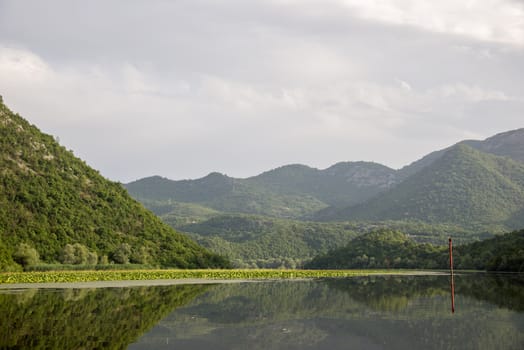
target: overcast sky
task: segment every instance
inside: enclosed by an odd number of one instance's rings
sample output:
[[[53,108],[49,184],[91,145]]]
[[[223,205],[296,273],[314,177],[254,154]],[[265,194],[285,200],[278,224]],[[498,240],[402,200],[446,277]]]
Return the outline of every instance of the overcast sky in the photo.
[[[285,164],[298,163],[322,169],[340,161],[368,160],[399,168],[432,151],[465,139],[483,139],[499,132],[524,127],[524,1],[507,0],[431,1],[411,0],[148,0],[69,0],[53,1],[0,0],[0,92],[6,104],[45,132],[59,137],[61,143],[109,179],[126,182],[153,174],[175,179],[201,177],[214,170],[236,177],[247,177]]]

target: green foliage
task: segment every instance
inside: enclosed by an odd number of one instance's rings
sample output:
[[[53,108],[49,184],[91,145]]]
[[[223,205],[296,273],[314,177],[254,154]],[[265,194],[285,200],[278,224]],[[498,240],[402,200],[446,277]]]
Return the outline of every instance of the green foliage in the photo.
[[[454,256],[454,264],[457,268],[468,269],[473,269],[493,271],[503,271],[524,272],[524,230],[520,230],[481,241],[459,246],[455,249]]]
[[[385,268],[438,269],[449,269],[449,252],[446,246],[436,246],[429,244],[417,243],[401,232],[388,230],[379,230],[355,238],[345,247],[332,250],[326,254],[317,256],[310,262],[305,265],[306,268],[319,269]],[[460,269],[469,269],[495,271],[503,271],[524,272],[524,229],[481,241],[470,243],[455,247],[454,252],[454,267]]]
[[[173,230],[131,198],[121,185],[107,180],[56,142],[53,137],[44,134],[21,117],[11,112],[4,104],[0,103],[0,240],[0,262],[3,269],[14,264],[12,257],[17,246],[22,243],[30,242],[45,263],[55,263],[59,261],[66,244],[78,243],[97,256],[110,256],[122,243],[131,246],[131,255],[139,256],[143,246],[149,252],[150,263],[155,265],[188,268],[230,266],[226,260],[204,249],[187,237]],[[84,263],[95,258],[82,250],[72,254]]]
[[[304,261],[310,259],[315,255],[345,244],[357,234],[352,225],[340,223],[324,223],[304,222],[249,215],[221,215],[199,223],[177,226],[181,231],[190,233],[199,243],[215,252],[229,257],[234,263],[236,267],[269,268],[289,268],[301,266]]]
[[[30,266],[38,264],[40,260],[38,252],[34,248],[29,245],[25,243],[21,243],[13,255],[13,260],[17,263],[21,265],[22,267],[26,268]]]
[[[400,232],[383,229],[365,234],[354,239],[345,247],[333,250],[326,254],[315,257],[312,261],[305,265],[306,268],[323,269],[366,268],[404,268],[431,269],[442,268],[445,264],[444,247],[439,247],[423,243],[417,243],[412,240],[406,235]]]

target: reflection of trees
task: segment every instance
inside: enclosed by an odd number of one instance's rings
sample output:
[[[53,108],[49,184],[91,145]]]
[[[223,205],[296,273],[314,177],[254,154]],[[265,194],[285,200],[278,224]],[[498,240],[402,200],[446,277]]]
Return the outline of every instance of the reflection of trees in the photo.
[[[96,348],[123,349],[155,324],[173,309],[186,304],[209,287],[205,286],[186,285],[182,286],[90,289],[41,290],[29,290],[18,293],[9,292],[0,294],[0,310],[2,317],[0,324],[0,348],[63,349],[92,349]]]
[[[456,293],[465,295],[511,310],[520,312],[524,311],[524,274],[486,274],[478,275],[474,274],[470,275],[459,276],[455,278],[456,284]]]
[[[492,313],[496,309],[491,300],[491,290],[500,289],[500,299],[513,300],[514,310],[519,310],[517,300],[522,297],[523,286],[518,281],[483,274],[481,275],[457,275],[457,312],[451,315],[448,276],[377,276],[314,281],[235,284],[218,286],[205,295],[198,298],[189,306],[178,309],[160,322],[163,338],[146,338],[139,340],[157,346],[168,337],[170,346],[177,348],[177,345],[200,349],[211,347],[215,349],[257,349],[334,348],[362,347],[366,344],[386,344],[385,348],[398,349],[412,348],[441,349],[457,347],[466,349],[517,348],[524,342],[523,318],[507,310],[497,310],[495,320]],[[487,286],[487,295],[482,295],[483,286]]]
[[[375,310],[384,311],[398,311],[408,306],[409,302],[415,299],[439,296],[448,296],[450,292],[448,276],[371,276],[358,278],[340,279],[327,279],[326,283],[332,288],[350,293],[352,299],[362,303]],[[455,293],[503,307],[516,311],[524,311],[524,275],[516,274],[491,274],[482,273],[478,274],[463,274],[455,275]]]
[[[418,298],[427,298],[437,296],[444,296],[449,294],[449,284],[447,276],[370,276],[365,277],[342,279],[327,279],[326,284],[331,288],[348,293],[352,299],[361,303],[374,310],[387,312],[388,311],[399,311],[406,308],[411,300]]]

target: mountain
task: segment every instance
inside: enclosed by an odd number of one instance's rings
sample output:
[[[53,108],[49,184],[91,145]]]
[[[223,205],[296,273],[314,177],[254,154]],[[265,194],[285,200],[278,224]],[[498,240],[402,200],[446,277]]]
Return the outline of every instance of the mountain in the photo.
[[[524,227],[524,217],[518,215],[524,208],[524,164],[509,159],[480,152],[464,144],[459,144],[452,147],[436,160],[391,189],[362,204],[340,210],[326,211],[319,215],[325,219],[352,220],[391,220],[412,219],[435,223],[444,222],[460,224],[464,226],[497,224]]]
[[[359,161],[361,162],[340,162],[324,170],[320,170],[301,165],[288,165],[260,174],[245,181],[276,193],[299,194],[306,194],[312,196],[329,205],[336,206],[345,206],[360,203],[387,189],[396,183],[395,170],[376,163]]]
[[[53,137],[42,133],[20,116],[10,111],[0,98],[0,269],[15,267],[14,259],[23,260],[23,254],[39,255],[45,263],[57,263],[65,253],[66,245],[79,248],[84,256],[89,252],[91,258],[95,257],[116,262],[132,262],[174,267],[219,267],[229,265],[225,259],[204,249],[186,236],[175,231],[133,199],[121,185],[107,180],[55,141]]]
[[[242,213],[262,215],[284,218],[299,218],[307,216],[328,206],[344,206],[361,203],[395,184],[395,170],[376,163],[366,162],[346,162],[336,164],[326,169],[321,170],[297,164],[284,166],[246,179],[236,179],[217,173],[212,173],[200,179],[174,181],[157,176],[141,179],[125,185],[130,194],[160,215],[168,212],[170,207],[174,210],[178,203],[190,203],[227,213]]]
[[[429,154],[407,166],[404,167],[398,171],[397,175],[399,179],[404,179],[416,173],[426,166],[431,164],[442,156],[451,148],[458,145],[466,145],[482,152],[510,158],[515,161],[524,163],[524,128],[522,128],[497,134],[482,141],[476,140],[465,140],[458,143],[445,149],[436,151]]]
[[[242,179],[234,179],[218,173],[212,173],[202,179],[174,181],[156,176],[142,179],[125,185],[129,193],[138,200],[144,203],[151,209],[158,209],[162,208],[162,212],[176,209],[182,203],[192,203],[211,210],[233,213],[243,213],[264,215],[287,218],[297,218],[314,212],[326,207],[328,205],[313,197],[305,194],[278,193],[261,188]]]

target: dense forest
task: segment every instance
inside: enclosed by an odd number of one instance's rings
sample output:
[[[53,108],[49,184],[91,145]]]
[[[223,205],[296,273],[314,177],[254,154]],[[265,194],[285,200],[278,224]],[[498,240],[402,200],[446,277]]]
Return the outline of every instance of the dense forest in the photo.
[[[131,197],[121,185],[107,180],[63,147],[52,137],[41,132],[18,115],[10,111],[0,99],[0,269],[14,269],[42,263],[88,264],[129,263],[188,268],[229,266],[225,259],[203,248],[186,236],[172,229]]]
[[[447,247],[414,242],[405,234],[398,231],[386,230],[380,230],[363,235],[352,240],[347,246],[333,250],[325,254],[318,256],[304,266],[307,268],[318,269],[384,268],[418,268],[444,269],[449,268],[449,255]],[[454,249],[454,267],[460,269],[469,269],[495,271],[505,271],[524,272],[524,229],[477,242],[461,245]]]
[[[420,222],[398,221],[372,222],[314,222],[280,219],[260,216],[223,214],[204,219],[193,214],[189,223],[179,210],[181,216],[176,216],[171,213],[161,216],[163,220],[177,229],[187,233],[202,245],[213,251],[228,257],[236,267],[275,267],[290,268],[299,267],[317,255],[348,244],[350,240],[360,235],[381,229],[390,229],[397,230],[407,233],[415,242],[441,245],[446,242],[449,235],[454,234],[457,243],[463,243],[493,237],[487,232],[481,233],[462,229],[453,225],[431,225]]]

